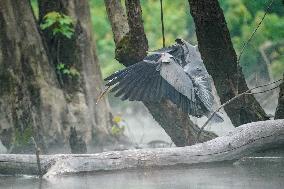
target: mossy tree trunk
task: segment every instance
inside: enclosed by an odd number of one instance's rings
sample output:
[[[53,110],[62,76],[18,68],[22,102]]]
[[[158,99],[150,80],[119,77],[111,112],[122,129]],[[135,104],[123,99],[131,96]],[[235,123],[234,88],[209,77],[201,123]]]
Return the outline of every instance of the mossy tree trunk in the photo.
[[[147,55],[148,43],[144,30],[142,15],[142,11],[139,0],[125,0],[126,15],[120,1],[105,0],[105,5],[114,35],[114,40],[116,45],[115,56],[116,54],[116,59],[126,66],[131,65],[141,60]],[[161,103],[144,103],[153,117],[171,138],[176,146],[185,146],[195,144],[199,127],[192,122],[187,114],[178,109],[174,104],[167,100],[162,100]],[[201,141],[206,141],[216,137],[215,133],[208,132],[204,132],[201,137]]]
[[[70,127],[75,126],[80,136],[89,144],[96,139],[96,145],[111,138],[107,130],[109,126],[109,111],[107,100],[102,101],[99,105],[95,105],[95,99],[102,87],[101,75],[97,59],[94,53],[90,23],[90,13],[87,1],[40,1],[47,3],[54,3],[63,2],[63,10],[75,20],[75,36],[70,40],[63,40],[59,47],[59,58],[62,62],[74,66],[79,72],[80,76],[77,78],[63,78],[63,83],[56,69],[56,63],[53,52],[51,50],[54,44],[50,43],[48,38],[42,38],[42,33],[39,29],[28,0],[2,0],[0,4],[0,138],[3,144],[13,152],[21,152],[23,153],[32,152],[33,147],[30,142],[30,137],[34,136],[43,152],[47,152],[52,147],[59,147],[68,146],[68,139],[70,132]],[[45,4],[39,3],[42,9]]]
[[[248,88],[243,74],[241,68],[238,68],[237,63],[237,57],[231,41],[230,34],[221,8],[217,0],[189,0],[190,11],[195,23],[199,49],[203,60],[209,73],[213,78],[221,103],[224,103],[238,94],[248,90]],[[229,117],[234,125],[237,126],[250,122],[259,121],[269,119],[260,105],[252,95],[246,95],[231,103],[224,108]]]

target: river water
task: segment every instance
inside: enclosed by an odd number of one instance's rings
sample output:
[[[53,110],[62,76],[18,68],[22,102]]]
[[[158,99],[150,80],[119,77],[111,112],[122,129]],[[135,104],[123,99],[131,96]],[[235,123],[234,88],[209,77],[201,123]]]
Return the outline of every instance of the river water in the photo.
[[[280,163],[263,162],[255,164],[253,163],[237,165],[232,163],[212,164],[200,166],[182,167],[183,166],[160,169],[148,169],[140,170],[108,172],[92,174],[83,174],[74,176],[64,176],[46,179],[41,181],[37,178],[28,176],[0,176],[0,189],[7,189],[95,189],[177,189],[247,189],[284,189],[284,165],[282,160]]]

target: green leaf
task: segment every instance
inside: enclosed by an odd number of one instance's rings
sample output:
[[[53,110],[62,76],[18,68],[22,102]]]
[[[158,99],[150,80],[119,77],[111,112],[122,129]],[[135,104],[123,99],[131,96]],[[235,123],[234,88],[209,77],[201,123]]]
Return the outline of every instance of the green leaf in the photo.
[[[63,35],[68,38],[69,38],[70,40],[73,35],[73,33],[68,31],[64,31],[66,32],[62,32],[62,36]]]
[[[43,23],[40,24],[40,28],[43,30],[47,29],[52,27],[52,34],[55,36],[59,34],[65,37],[70,39],[74,33],[73,22],[72,18],[66,15],[53,11],[54,12],[47,13],[44,17]]]
[[[70,75],[75,76],[79,76],[80,74],[76,68],[72,67],[68,70],[70,70]]]
[[[62,73],[68,75],[70,74],[70,70],[68,69],[63,69]]]
[[[40,25],[41,29],[43,30],[47,28],[52,26],[52,25],[56,23],[56,21],[51,19],[48,19],[44,20],[45,21],[41,24]]]
[[[48,19],[55,20],[59,19],[61,16],[61,14],[59,12],[53,11],[48,13],[44,16],[44,19]]]
[[[61,70],[65,68],[65,64],[61,63],[59,64],[58,64],[56,68],[59,70]]]

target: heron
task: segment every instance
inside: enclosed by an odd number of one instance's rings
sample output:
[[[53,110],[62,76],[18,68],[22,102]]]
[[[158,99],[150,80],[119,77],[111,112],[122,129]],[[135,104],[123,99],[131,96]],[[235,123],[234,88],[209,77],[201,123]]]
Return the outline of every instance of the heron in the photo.
[[[203,116],[209,117],[213,111],[214,97],[212,93],[212,81],[211,77],[208,73],[203,62],[197,46],[192,45],[186,41],[178,37],[173,45],[150,52],[148,54],[143,60],[116,72],[103,80],[108,81],[105,85],[111,92],[115,93],[114,97],[119,97],[123,100],[149,102],[159,102],[163,99],[168,99],[184,112],[199,118]],[[219,114],[215,114],[212,120],[216,122],[222,122],[223,120]]]

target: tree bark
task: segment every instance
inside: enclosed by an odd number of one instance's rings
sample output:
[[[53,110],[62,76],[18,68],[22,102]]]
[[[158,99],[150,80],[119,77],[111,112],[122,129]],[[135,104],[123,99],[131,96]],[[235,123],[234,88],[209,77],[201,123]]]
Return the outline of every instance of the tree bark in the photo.
[[[95,105],[95,99],[103,88],[101,75],[96,55],[93,47],[89,7],[87,1],[48,1],[42,0],[39,2],[40,8],[40,18],[48,12],[54,10],[62,10],[73,18],[75,22],[75,34],[71,40],[63,39],[59,45],[59,52],[50,50],[55,46],[58,47],[58,43],[44,34],[46,40],[42,40],[41,32],[38,28],[35,20],[28,0],[3,0],[0,4],[0,124],[0,138],[4,145],[14,153],[32,153],[34,148],[29,138],[33,136],[39,145],[43,153],[47,152],[52,147],[68,150],[68,140],[70,131],[70,127],[76,127],[79,135],[89,144],[93,142],[98,145],[112,138],[107,129],[109,126],[109,109],[107,99],[102,100],[99,104]],[[79,71],[80,75],[78,79],[65,77],[63,84],[56,72],[56,55],[53,53],[59,54],[59,58],[62,62],[75,67]],[[60,5],[60,9],[53,8]]]
[[[212,162],[216,162],[232,160],[236,160],[253,153],[268,150],[272,148],[281,148],[284,143],[284,119],[280,120],[273,120],[250,123],[237,128],[231,133],[225,136],[217,138],[207,142],[186,147],[150,149],[104,152],[99,154],[75,155],[68,154],[62,155],[46,155],[40,156],[42,170],[45,178],[58,175],[71,174],[76,174],[90,172],[109,171],[127,169],[138,169],[179,165],[188,165]],[[0,155],[0,174],[37,174],[36,160],[35,155],[12,155]]]
[[[40,36],[28,0],[2,0],[0,6],[0,100],[0,135],[4,145],[14,153],[26,153],[33,148],[33,144],[29,142],[32,135],[44,153],[48,146],[55,141],[62,143],[62,135],[63,129],[61,126],[66,105],[66,102],[63,94],[59,87],[53,67],[49,62]]]
[[[224,103],[238,94],[248,90],[248,88],[243,74],[241,68],[238,68],[237,63],[237,57],[231,41],[230,34],[221,8],[217,0],[205,1],[207,0],[189,0],[190,10],[192,16],[193,16],[196,27],[196,31],[198,42],[198,46],[203,60],[209,74],[213,77],[214,83],[222,104]],[[252,95],[245,95],[245,96],[228,105],[224,108],[235,127],[245,123],[263,120],[267,120],[268,118],[260,105]]]
[[[58,57],[61,61],[56,63],[63,63],[68,66],[76,68],[80,72],[80,77],[76,79],[67,77],[63,78],[63,89],[69,101],[69,111],[76,113],[78,119],[74,120],[73,124],[76,128],[79,135],[83,135],[84,140],[88,143],[94,140],[96,144],[101,143],[110,139],[111,139],[107,129],[111,127],[109,113],[110,111],[107,99],[105,99],[96,104],[95,99],[103,88],[101,73],[99,66],[98,60],[93,47],[94,42],[92,38],[91,21],[90,10],[88,1],[64,0],[55,1],[40,0],[39,3],[40,21],[48,12],[55,11],[71,16],[74,22],[75,33],[71,40],[62,37],[57,39],[45,31],[45,36],[50,54],[55,63]]]
[[[275,119],[284,119],[284,72],[283,75],[283,79],[281,84],[280,85],[280,90],[279,94],[278,103],[275,114]]]
[[[125,18],[125,14],[123,8],[116,9],[116,7],[122,7],[119,1],[115,1],[115,5],[111,0],[105,0],[105,4],[109,19],[112,26],[112,30],[114,34],[114,39],[116,46],[116,59],[126,66],[131,65],[141,60],[146,56],[148,48],[148,42],[144,30],[142,18],[142,12],[139,0],[126,0],[125,2],[127,13],[127,18],[128,24],[125,19],[118,20],[117,18]],[[197,139],[197,134],[199,130],[199,127],[193,124],[188,115],[180,110],[173,104],[169,101],[163,100],[159,103],[144,103],[153,117],[161,126],[171,138],[176,146],[182,146],[191,145],[195,143]],[[201,141],[206,141],[218,136],[211,132],[204,132],[201,137],[200,136]],[[122,27],[117,27],[117,25],[123,26],[124,30],[127,27],[129,32],[123,36],[120,34],[123,34]]]
[[[108,15],[109,20],[111,23],[111,25],[114,37],[114,40],[116,44],[122,40],[125,35],[129,32],[129,29],[127,21],[127,17],[122,6],[120,1],[118,0],[104,0],[106,8]]]
[[[121,40],[116,43],[115,58],[125,66],[129,66],[142,60],[147,54],[148,46],[148,42],[145,34],[144,29],[142,18],[142,11],[141,7],[140,2],[139,0],[126,0],[125,2],[129,32],[125,34]],[[123,21],[122,19],[121,22]]]

